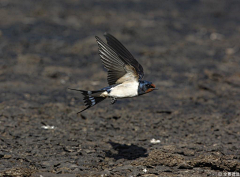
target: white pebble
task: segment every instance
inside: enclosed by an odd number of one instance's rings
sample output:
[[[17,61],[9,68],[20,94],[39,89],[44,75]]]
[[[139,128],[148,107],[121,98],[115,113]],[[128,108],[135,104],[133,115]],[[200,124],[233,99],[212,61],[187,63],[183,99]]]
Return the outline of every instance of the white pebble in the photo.
[[[153,139],[150,140],[150,143],[155,144],[162,142],[159,140],[157,140],[153,138]]]

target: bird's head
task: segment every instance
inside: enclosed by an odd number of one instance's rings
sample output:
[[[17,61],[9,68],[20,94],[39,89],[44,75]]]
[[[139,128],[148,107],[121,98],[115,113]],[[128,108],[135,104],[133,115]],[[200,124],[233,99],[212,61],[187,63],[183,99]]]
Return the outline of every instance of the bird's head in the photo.
[[[157,90],[155,86],[152,82],[146,81],[139,81],[138,94],[140,95],[148,93],[154,90]]]

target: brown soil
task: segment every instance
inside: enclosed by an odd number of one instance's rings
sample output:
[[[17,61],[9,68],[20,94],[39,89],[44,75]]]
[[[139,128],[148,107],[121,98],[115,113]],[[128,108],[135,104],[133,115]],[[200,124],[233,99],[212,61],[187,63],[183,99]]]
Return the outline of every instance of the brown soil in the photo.
[[[0,6],[0,75],[0,176],[64,176],[68,177],[81,176],[215,176],[230,172],[237,175],[240,171],[240,38],[240,0],[215,0],[147,1],[143,0],[133,1],[125,0],[121,1],[55,0],[48,1],[14,0],[1,0]],[[79,115],[75,114],[85,107],[80,93],[67,90],[68,87],[89,90],[94,90],[107,86],[106,74],[98,55],[98,47],[94,37],[96,35],[102,38],[105,31],[109,32],[118,38],[132,53],[144,67],[145,79],[153,82],[160,89],[140,97],[119,100],[113,105],[107,100]],[[153,138],[161,142],[154,144],[150,142]]]

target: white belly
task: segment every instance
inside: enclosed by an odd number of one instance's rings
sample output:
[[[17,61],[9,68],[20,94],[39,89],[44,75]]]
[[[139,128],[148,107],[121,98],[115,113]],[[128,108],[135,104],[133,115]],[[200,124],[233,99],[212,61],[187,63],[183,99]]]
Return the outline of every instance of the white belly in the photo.
[[[139,83],[137,82],[127,82],[123,83],[112,88],[111,91],[108,96],[117,98],[132,97],[137,96],[138,94],[138,87]]]

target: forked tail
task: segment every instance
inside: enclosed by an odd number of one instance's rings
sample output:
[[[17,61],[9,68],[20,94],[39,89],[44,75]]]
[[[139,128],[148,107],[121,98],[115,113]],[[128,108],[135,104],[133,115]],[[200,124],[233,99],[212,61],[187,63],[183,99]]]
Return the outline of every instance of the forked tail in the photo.
[[[85,108],[79,112],[77,114],[82,112],[102,101],[107,98],[105,97],[100,97],[100,94],[105,91],[101,90],[102,91],[87,91],[74,89],[68,88],[71,90],[80,91],[84,97],[83,99],[85,104],[86,108]]]

